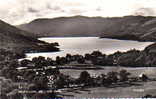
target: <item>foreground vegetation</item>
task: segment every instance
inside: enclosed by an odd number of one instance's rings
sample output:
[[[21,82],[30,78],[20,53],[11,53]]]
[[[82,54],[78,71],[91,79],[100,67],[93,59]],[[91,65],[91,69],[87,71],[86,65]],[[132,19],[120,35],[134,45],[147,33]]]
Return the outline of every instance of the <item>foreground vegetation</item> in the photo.
[[[59,56],[54,60],[50,58],[46,58],[41,56],[40,57],[36,57],[31,60],[23,59],[25,60],[19,61],[18,60],[18,59],[23,57],[26,55],[23,53],[17,53],[1,49],[0,52],[0,76],[2,76],[2,78],[0,78],[1,86],[1,95],[2,99],[9,99],[9,97],[12,97],[12,99],[17,99],[17,95],[19,99],[20,99],[25,96],[26,96],[33,99],[38,98],[45,98],[60,97],[59,93],[57,93],[58,88],[59,89],[68,88],[73,88],[78,87],[82,88],[89,87],[112,87],[118,85],[126,84],[130,85],[134,85],[135,82],[143,81],[147,81],[151,79],[147,77],[148,76],[144,74],[143,73],[141,77],[132,77],[130,73],[128,71],[124,70],[117,72],[111,71],[113,72],[108,72],[107,74],[103,74],[95,76],[91,76],[87,71],[83,71],[78,78],[73,78],[69,75],[65,75],[60,72],[59,68],[63,66],[67,66],[73,64],[91,64],[88,66],[94,66],[98,65],[105,66],[120,66],[118,65],[127,66],[151,66],[156,63],[145,64],[145,62],[141,61],[143,57],[137,61],[134,62],[135,59],[141,56],[144,52],[138,51],[134,49],[123,53],[119,52],[110,55],[106,55],[102,53],[99,51],[95,51],[90,54],[85,54],[84,56],[80,55],[74,55],[68,54],[64,57],[59,57]],[[155,54],[149,54],[150,58],[154,57]]]
[[[141,51],[133,49],[126,52],[120,52],[118,51],[112,54],[108,55],[105,54],[99,51],[94,51],[91,53],[86,53],[85,55],[81,55],[77,54],[76,55],[66,54],[66,56],[64,57],[57,56],[56,59],[46,58],[41,56],[37,57],[35,57],[31,60],[29,60],[25,59],[21,61],[22,65],[23,66],[27,66],[31,64],[32,66],[32,64],[37,67],[48,66],[53,66],[53,65],[57,66],[70,65],[75,64],[73,65],[80,64],[86,64],[94,66],[100,65],[98,66],[116,66],[133,67],[155,67],[156,65],[156,59],[153,57],[156,57],[156,53],[154,52],[150,52],[147,50]]]

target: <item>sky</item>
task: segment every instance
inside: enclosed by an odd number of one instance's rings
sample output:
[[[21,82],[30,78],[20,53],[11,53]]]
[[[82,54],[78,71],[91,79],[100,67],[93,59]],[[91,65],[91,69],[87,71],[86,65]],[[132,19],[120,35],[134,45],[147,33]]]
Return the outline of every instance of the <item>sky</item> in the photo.
[[[92,17],[98,16],[105,17],[114,17],[118,16],[135,15],[154,16],[156,16],[156,0],[0,0],[0,19],[11,24],[16,25],[24,23],[27,23],[37,18],[52,18],[66,16],[71,16],[80,15]]]

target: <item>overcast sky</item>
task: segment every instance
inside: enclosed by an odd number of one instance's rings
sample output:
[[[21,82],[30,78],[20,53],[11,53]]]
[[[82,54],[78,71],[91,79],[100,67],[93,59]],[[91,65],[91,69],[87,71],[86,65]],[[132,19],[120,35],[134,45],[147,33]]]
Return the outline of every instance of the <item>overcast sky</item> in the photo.
[[[155,16],[156,14],[156,0],[0,0],[0,19],[7,22],[11,24],[18,24],[25,23],[37,18],[51,18],[63,16],[72,16],[76,15],[93,16],[113,17],[115,16],[136,15]]]

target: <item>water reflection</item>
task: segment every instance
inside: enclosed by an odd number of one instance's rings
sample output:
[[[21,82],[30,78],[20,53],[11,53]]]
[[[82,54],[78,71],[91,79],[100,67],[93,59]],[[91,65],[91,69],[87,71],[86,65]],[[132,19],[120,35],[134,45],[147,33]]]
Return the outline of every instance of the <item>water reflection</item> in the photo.
[[[80,54],[84,55],[86,53],[90,53],[96,50],[98,50],[106,54],[110,54],[115,52],[118,51],[126,51],[134,48],[138,50],[142,50],[147,46],[153,43],[154,42],[142,42],[126,40],[122,40],[108,39],[106,38],[100,39],[97,37],[54,37],[50,37],[48,38],[39,38],[39,40],[42,40],[48,42],[58,42],[60,46],[59,46],[61,50],[60,52],[56,52],[38,53],[31,53],[27,54],[27,57],[30,58],[40,56],[55,58],[57,56],[64,56],[68,53],[73,54]]]

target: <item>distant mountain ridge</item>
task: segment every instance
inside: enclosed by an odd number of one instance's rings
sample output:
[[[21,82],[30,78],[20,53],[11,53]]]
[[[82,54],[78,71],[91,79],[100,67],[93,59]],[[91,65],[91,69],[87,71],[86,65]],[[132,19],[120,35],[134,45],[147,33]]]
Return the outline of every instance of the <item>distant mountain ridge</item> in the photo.
[[[95,26],[100,25],[96,22],[100,23],[101,19],[100,21],[99,18],[92,19],[92,18],[85,17],[81,16],[77,16],[73,17],[63,17],[51,19],[38,19],[34,20],[31,22],[27,24],[20,25],[19,27],[20,29],[35,33],[36,34],[40,37],[47,36],[63,36],[61,37],[66,36],[96,36],[98,35],[94,33],[100,33],[102,28],[97,28],[96,30]],[[99,24],[101,25],[103,24]]]
[[[17,26],[18,28],[34,33],[39,37],[48,36],[57,37],[74,36],[94,36],[110,38],[125,39],[137,40],[148,41],[155,41],[156,39],[156,27],[155,29],[156,23],[156,19],[155,17],[147,16],[148,17],[142,16],[135,16],[115,17],[110,18],[96,17],[91,17],[79,16],[76,16],[72,17],[62,17],[50,19],[46,18],[36,19],[30,22],[31,23],[24,24]]]
[[[117,22],[113,22],[113,23],[109,28],[105,29],[103,33],[102,32],[101,37],[106,37],[110,38],[123,39],[135,40],[146,41],[155,41],[156,39],[156,19],[155,17],[147,16],[149,17],[139,16],[127,16],[125,17],[124,17],[118,20]]]

